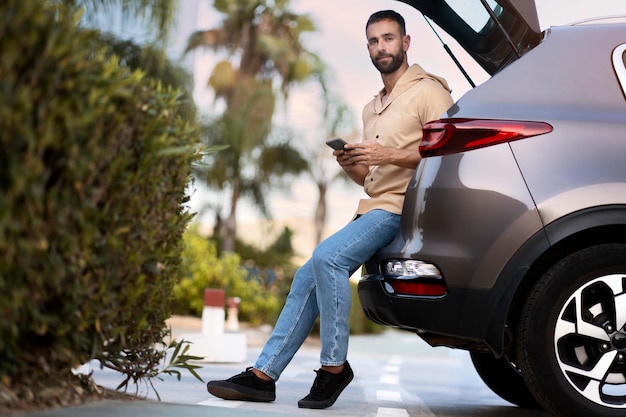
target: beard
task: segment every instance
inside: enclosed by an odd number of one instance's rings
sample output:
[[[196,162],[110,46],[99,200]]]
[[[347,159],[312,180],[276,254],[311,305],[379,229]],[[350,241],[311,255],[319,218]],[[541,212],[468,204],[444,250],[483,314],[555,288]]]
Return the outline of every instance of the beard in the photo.
[[[394,72],[400,68],[404,61],[404,51],[401,51],[397,54],[381,54],[374,58],[371,58],[373,64],[380,73],[385,74],[389,74]],[[393,60],[385,62],[379,61],[376,59],[382,57],[391,57]]]

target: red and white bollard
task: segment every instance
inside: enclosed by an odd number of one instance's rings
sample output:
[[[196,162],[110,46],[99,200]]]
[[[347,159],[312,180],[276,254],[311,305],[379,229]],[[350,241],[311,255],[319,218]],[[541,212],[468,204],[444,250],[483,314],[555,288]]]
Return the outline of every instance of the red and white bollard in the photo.
[[[238,318],[238,307],[240,300],[236,298],[228,298],[229,319],[225,326],[225,291],[221,289],[205,289],[204,296],[204,305],[202,313],[202,328],[201,333],[189,333],[181,335],[180,339],[191,343],[187,354],[200,357],[203,362],[228,363],[245,362],[247,355],[247,334],[236,331],[239,327]],[[230,332],[224,333],[226,326]]]
[[[209,336],[218,336],[224,334],[224,327],[225,313],[224,309],[225,291],[220,289],[205,289],[204,294],[204,305],[202,313],[202,334]]]

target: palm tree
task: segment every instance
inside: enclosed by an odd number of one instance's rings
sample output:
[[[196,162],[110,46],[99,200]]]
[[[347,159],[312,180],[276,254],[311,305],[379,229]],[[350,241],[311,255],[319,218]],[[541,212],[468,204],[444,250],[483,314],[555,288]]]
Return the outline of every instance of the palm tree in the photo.
[[[216,65],[209,79],[209,84],[215,94],[216,99],[223,99],[226,105],[224,113],[212,122],[209,134],[209,145],[228,144],[230,148],[214,157],[212,163],[197,173],[197,178],[212,188],[230,190],[229,213],[224,221],[218,213],[216,227],[222,250],[233,251],[236,229],[236,209],[240,197],[249,197],[264,215],[269,216],[265,197],[272,182],[286,175],[304,172],[308,163],[290,143],[284,132],[274,130],[272,120],[276,105],[276,90],[287,100],[290,85],[316,77],[325,92],[324,67],[318,57],[306,50],[299,41],[301,33],[315,29],[311,20],[306,15],[298,15],[288,10],[289,0],[214,0],[215,9],[224,14],[224,19],[218,27],[196,32],[189,38],[187,52],[200,47],[227,52],[227,58]]]
[[[315,235],[314,237],[316,246],[321,242],[323,234],[327,221],[327,193],[330,186],[338,180],[342,180],[350,182],[349,178],[333,159],[328,159],[329,149],[318,149],[313,151],[313,156],[309,164],[308,173],[316,185],[318,190],[318,198],[314,217]],[[348,106],[339,99],[327,96],[324,104],[324,108],[322,120],[323,129],[327,132],[325,136],[328,140],[334,137],[341,136],[349,142],[356,140],[357,132],[352,123],[352,116]]]

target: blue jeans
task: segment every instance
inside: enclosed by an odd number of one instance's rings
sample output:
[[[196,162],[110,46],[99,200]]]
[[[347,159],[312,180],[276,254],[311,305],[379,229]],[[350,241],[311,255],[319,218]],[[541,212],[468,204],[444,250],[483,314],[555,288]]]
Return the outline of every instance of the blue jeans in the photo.
[[[308,261],[295,274],[288,297],[271,335],[253,367],[276,381],[309,334],[318,316],[320,317],[320,334],[321,344],[320,363],[325,366],[340,366],[346,361],[348,347],[349,327],[349,315],[351,304],[351,293],[349,277],[379,249],[389,244],[395,236],[399,226],[400,216],[383,210],[373,210],[357,218],[319,244]]]

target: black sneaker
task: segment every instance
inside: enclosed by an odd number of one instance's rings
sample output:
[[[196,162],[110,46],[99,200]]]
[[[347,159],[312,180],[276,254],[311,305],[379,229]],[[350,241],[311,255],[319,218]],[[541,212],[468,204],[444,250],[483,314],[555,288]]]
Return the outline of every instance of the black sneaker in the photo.
[[[354,374],[347,360],[344,364],[344,368],[340,374],[334,374],[322,369],[315,371],[317,374],[309,394],[298,402],[299,408],[322,409],[327,408],[333,405],[341,393],[353,379]]]
[[[256,376],[252,371],[252,367],[248,367],[245,371],[226,380],[210,381],[207,385],[208,392],[217,397],[227,400],[253,401],[260,402],[270,402],[275,400],[275,381],[266,381]]]

